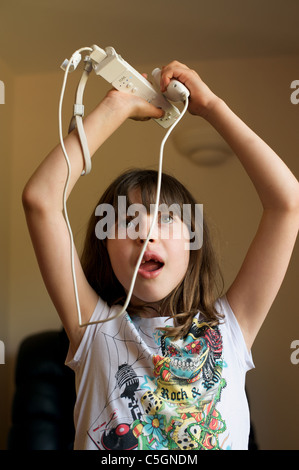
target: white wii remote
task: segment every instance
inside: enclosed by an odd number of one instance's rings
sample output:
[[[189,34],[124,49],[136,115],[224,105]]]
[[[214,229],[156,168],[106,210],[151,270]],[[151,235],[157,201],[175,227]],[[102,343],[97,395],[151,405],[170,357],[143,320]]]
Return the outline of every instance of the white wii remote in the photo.
[[[96,74],[101,76],[113,85],[112,86],[118,90],[129,93],[133,93],[141,97],[157,107],[162,108],[165,113],[163,117],[154,120],[164,128],[170,127],[177,119],[180,115],[180,111],[168,101],[164,95],[158,90],[156,90],[152,84],[125,61],[122,58],[112,47],[108,47],[104,50],[93,44],[93,50],[90,54],[93,68]]]

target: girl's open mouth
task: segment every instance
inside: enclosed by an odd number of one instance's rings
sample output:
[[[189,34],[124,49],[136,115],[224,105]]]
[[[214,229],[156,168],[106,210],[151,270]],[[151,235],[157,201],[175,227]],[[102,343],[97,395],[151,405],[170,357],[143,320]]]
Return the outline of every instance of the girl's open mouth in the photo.
[[[138,274],[147,279],[154,278],[158,276],[161,272],[164,266],[164,263],[160,256],[157,255],[153,253],[145,253],[142,261],[138,271]]]

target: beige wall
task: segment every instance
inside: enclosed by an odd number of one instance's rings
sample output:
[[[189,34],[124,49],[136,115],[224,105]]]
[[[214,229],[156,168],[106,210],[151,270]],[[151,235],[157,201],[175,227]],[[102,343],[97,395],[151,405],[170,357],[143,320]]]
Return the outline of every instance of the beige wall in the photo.
[[[0,59],[0,79],[4,83],[5,99],[5,104],[0,104],[0,131],[1,165],[0,178],[1,196],[0,200],[1,220],[0,251],[0,322],[0,340],[5,344],[5,365],[0,365],[0,442],[4,440],[6,429],[6,424],[8,420],[9,412],[7,405],[9,398],[8,392],[9,374],[9,358],[10,354],[8,337],[9,331],[10,303],[10,249],[11,248],[10,239],[11,201],[12,161],[12,135],[13,101],[13,77],[10,71]]]
[[[62,72],[44,75],[13,76],[1,66],[0,78],[8,84],[10,98],[5,105],[0,106],[1,134],[4,128],[4,138],[1,142],[2,237],[1,250],[1,299],[0,338],[6,341],[7,365],[0,365],[0,374],[6,374],[4,381],[1,375],[0,428],[4,447],[9,418],[7,412],[11,403],[13,388],[14,360],[20,341],[30,333],[61,326],[42,283],[29,238],[21,205],[21,194],[24,184],[41,160],[58,141],[58,100],[63,77]],[[292,365],[290,359],[290,343],[299,337],[298,300],[298,247],[280,293],[253,348],[256,369],[248,374],[248,389],[258,442],[263,449],[299,449],[298,423],[299,417],[298,379],[299,365]],[[298,57],[282,57],[273,59],[198,62],[189,65],[197,69],[214,90],[225,99],[240,116],[278,152],[298,177],[299,171],[299,140],[298,125],[299,107],[290,103],[290,83],[298,78]],[[198,167],[177,153],[171,138],[165,146],[164,168],[178,176],[204,205],[205,214],[209,214],[217,236],[227,286],[234,277],[254,233],[260,212],[260,208],[252,186],[235,157],[221,166]],[[157,167],[159,147],[165,132],[153,122],[141,123],[129,121],[101,148],[93,162],[93,170],[90,175],[82,178],[72,194],[68,206],[73,232],[79,246],[83,237],[86,221],[101,192],[108,182],[122,170],[131,166]],[[109,87],[102,79],[92,76],[87,86],[85,102],[89,110]],[[80,75],[76,73],[70,76],[64,109],[64,123],[67,128],[72,107],[74,90]],[[187,115],[175,132],[200,126],[200,119]],[[149,72],[157,64],[147,64],[136,68]]]

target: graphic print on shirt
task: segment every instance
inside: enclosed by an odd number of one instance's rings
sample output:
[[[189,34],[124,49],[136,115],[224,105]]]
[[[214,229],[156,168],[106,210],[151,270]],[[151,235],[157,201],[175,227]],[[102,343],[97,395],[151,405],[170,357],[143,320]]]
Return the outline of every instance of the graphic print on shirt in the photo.
[[[226,427],[225,421],[217,409],[226,382],[222,375],[223,364],[221,335],[218,327],[211,328],[195,319],[186,338],[175,341],[165,335],[160,337],[160,354],[153,355],[153,376],[149,375],[138,377],[138,361],[133,364],[121,363],[118,367],[115,376],[114,391],[120,399],[126,401],[127,416],[123,416],[120,410],[115,406],[108,420],[101,422],[100,415],[88,433],[99,449],[118,450],[132,449],[149,450],[198,450],[221,449],[225,439],[221,439]]]

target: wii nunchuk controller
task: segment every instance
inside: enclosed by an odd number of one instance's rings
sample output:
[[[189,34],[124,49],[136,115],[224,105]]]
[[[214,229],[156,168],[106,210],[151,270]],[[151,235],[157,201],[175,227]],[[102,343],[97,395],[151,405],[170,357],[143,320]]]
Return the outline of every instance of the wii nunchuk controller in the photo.
[[[178,80],[172,79],[169,84],[166,91],[163,94],[166,98],[174,102],[185,101],[187,96],[188,98],[190,94],[188,89],[180,82]],[[160,87],[161,69],[157,68],[152,71],[152,75],[155,81],[157,86]]]
[[[177,119],[180,115],[180,111],[167,100],[169,99],[172,101],[185,101],[184,98],[189,96],[189,92],[185,86],[176,80],[171,80],[166,93],[161,93],[159,84],[160,80],[160,69],[155,69],[152,74],[156,83],[156,88],[144,77],[132,67],[115,51],[113,47],[108,47],[104,50],[94,44],[92,47],[93,51],[89,55],[93,69],[96,74],[101,76],[110,83],[115,88],[120,91],[135,94],[152,104],[164,110],[164,117],[154,120],[164,128],[170,127]]]

